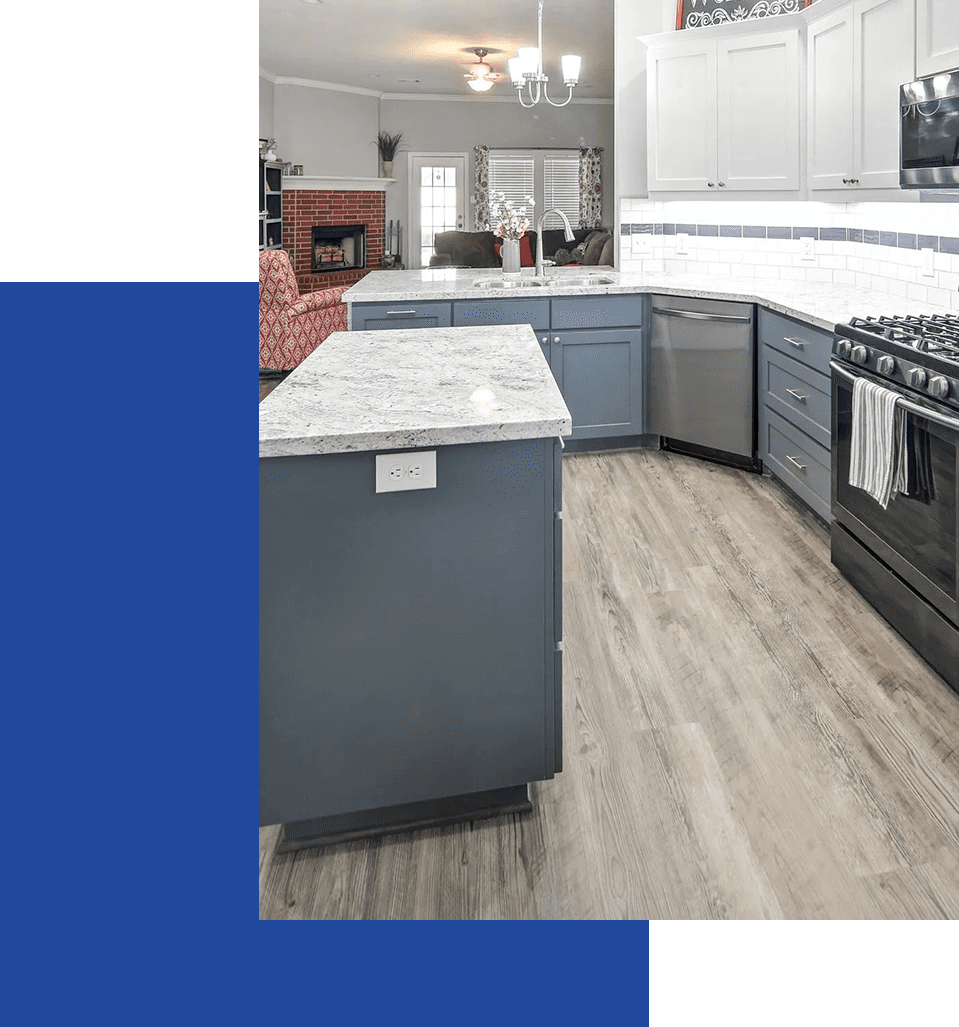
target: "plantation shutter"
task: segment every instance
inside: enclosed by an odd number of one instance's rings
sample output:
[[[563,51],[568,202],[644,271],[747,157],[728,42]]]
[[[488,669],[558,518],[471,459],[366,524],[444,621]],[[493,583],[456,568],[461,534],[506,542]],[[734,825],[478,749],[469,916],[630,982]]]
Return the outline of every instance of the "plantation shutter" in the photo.
[[[544,161],[544,202],[542,210],[547,210],[554,207],[559,208],[569,219],[571,224],[575,229],[580,223],[579,157],[553,157],[547,156]],[[562,222],[558,215],[553,214],[549,216],[544,227],[555,228],[562,227]]]

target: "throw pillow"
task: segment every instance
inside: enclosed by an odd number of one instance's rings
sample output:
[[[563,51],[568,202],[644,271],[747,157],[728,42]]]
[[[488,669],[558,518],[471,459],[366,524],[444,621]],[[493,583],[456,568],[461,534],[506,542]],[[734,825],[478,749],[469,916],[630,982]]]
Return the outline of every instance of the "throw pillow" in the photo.
[[[604,245],[598,262],[600,265],[612,267],[614,262],[613,241],[611,236]]]
[[[521,267],[535,267],[535,261],[531,249],[529,237],[524,235],[520,239],[520,261]],[[502,260],[501,252],[502,244],[502,239],[497,239],[494,245],[497,256]]]
[[[583,260],[584,265],[595,265],[599,263],[603,248],[607,241],[611,240],[611,235],[608,233],[595,233],[589,237],[586,243],[586,248]]]

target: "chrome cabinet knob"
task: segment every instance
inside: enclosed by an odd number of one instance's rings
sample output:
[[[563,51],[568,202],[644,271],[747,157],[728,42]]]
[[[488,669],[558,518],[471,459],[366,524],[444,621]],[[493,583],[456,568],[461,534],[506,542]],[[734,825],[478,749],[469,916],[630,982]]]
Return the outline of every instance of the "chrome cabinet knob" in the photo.
[[[894,358],[889,355],[881,355],[877,362],[877,369],[881,374],[889,375],[894,372],[896,365]]]
[[[869,358],[869,351],[865,346],[858,344],[852,347],[850,355],[851,360],[858,364],[865,364]]]
[[[843,339],[838,339],[835,346],[836,354],[843,359],[848,359],[852,346],[849,340]]]
[[[944,376],[936,375],[930,379],[927,389],[929,394],[938,399],[944,399],[949,395],[950,389],[950,383]]]
[[[921,368],[911,368],[907,374],[907,379],[910,385],[916,388],[922,388],[926,383],[928,377],[926,371]]]

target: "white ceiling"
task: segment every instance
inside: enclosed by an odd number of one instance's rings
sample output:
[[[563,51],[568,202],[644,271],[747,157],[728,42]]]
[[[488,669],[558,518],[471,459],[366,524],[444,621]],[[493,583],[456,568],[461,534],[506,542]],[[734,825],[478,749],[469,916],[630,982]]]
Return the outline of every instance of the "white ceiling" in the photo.
[[[506,61],[522,46],[537,43],[537,0],[339,0],[325,0],[315,4],[297,0],[260,0],[260,67],[274,76],[325,82],[391,94],[408,93],[504,97],[516,95],[508,80]],[[613,95],[613,0],[544,0],[544,71],[549,77],[552,97],[564,98],[559,57],[567,52],[583,57],[580,81],[573,98],[610,99]],[[472,51],[480,46],[490,52],[485,61],[504,74],[503,80],[486,94],[472,94],[464,77],[468,64],[477,60]]]

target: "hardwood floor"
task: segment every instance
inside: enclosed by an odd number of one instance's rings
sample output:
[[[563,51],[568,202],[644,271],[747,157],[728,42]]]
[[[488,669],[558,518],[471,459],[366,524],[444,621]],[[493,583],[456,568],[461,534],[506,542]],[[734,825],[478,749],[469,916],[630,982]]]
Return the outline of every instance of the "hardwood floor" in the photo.
[[[828,530],[775,481],[658,450],[641,450],[564,457],[564,771],[553,780],[532,785],[533,813],[281,855],[272,853],[279,828],[260,830],[260,915],[262,919],[959,919],[959,698],[851,588],[830,563]]]

